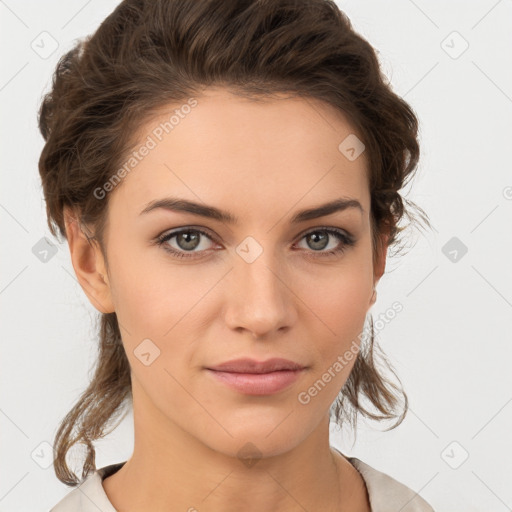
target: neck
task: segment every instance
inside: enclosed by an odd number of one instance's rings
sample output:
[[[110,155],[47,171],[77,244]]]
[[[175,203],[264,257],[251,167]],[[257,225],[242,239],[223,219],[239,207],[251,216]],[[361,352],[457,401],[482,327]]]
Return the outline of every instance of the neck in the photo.
[[[205,444],[175,424],[163,421],[158,410],[142,410],[134,405],[134,415],[135,439],[133,455],[119,471],[102,482],[109,499],[117,510],[135,512],[151,510],[157,512],[209,510],[227,512],[243,510],[249,512],[268,510],[283,512],[300,512],[319,509],[330,512],[369,510],[366,489],[361,477],[352,465],[329,444],[329,419],[328,414],[313,432],[291,450],[281,451],[278,446],[263,453],[251,443],[235,443],[239,448],[232,453],[224,453]],[[363,501],[366,508],[360,508]]]

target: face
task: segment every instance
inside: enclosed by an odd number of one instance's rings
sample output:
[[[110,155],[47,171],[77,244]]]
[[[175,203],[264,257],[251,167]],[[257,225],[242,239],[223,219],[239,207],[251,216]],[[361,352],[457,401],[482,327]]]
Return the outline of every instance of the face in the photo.
[[[107,230],[108,294],[118,319],[140,404],[162,428],[177,427],[218,452],[233,455],[248,441],[268,455],[287,451],[301,442],[324,420],[349,375],[356,358],[345,357],[350,350],[357,352],[366,314],[373,302],[373,286],[383,272],[372,265],[370,202],[365,154],[351,161],[337,147],[353,130],[341,113],[315,100],[285,99],[255,102],[235,96],[221,89],[209,89],[160,141],[153,132],[178,106],[172,105],[141,128],[138,148],[151,137],[157,143],[110,193]],[[208,368],[233,359],[250,358],[262,362],[275,357],[288,359],[304,367],[282,388],[234,388]],[[193,202],[229,213],[236,222],[158,206],[141,214],[153,202],[169,198]],[[354,201],[345,208],[314,218],[298,214],[341,199]]]

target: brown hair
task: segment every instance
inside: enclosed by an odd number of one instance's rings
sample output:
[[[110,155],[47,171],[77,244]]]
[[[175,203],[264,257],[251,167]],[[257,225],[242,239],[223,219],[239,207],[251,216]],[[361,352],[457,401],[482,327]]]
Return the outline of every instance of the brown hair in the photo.
[[[405,227],[397,225],[405,215],[413,219],[405,204],[417,209],[423,221],[428,222],[424,212],[412,202],[401,197],[399,191],[413,174],[419,159],[418,121],[411,107],[393,92],[389,83],[381,72],[376,54],[371,45],[354,31],[347,16],[330,0],[125,0],[104,20],[94,34],[79,42],[60,59],[54,73],[51,90],[43,98],[38,116],[39,128],[46,142],[40,156],[39,165],[51,234],[65,237],[64,206],[70,207],[83,227],[93,226],[90,243],[97,242],[107,260],[104,236],[109,199],[99,200],[93,192],[110,180],[125,160],[139,126],[162,106],[183,101],[210,86],[222,86],[234,93],[251,99],[270,98],[276,93],[288,93],[298,97],[319,99],[345,114],[362,138],[368,160],[373,251],[376,258],[378,233],[389,232],[388,248],[399,246],[399,235]],[[94,441],[108,434],[131,397],[130,366],[123,347],[116,313],[102,313],[100,319],[98,359],[91,382],[61,423],[54,441],[54,469],[59,480],[71,486],[81,483],[66,464],[66,454],[75,445],[85,445],[82,479],[95,467]],[[376,420],[390,419],[400,415],[394,429],[404,418],[408,408],[406,392],[379,373],[375,362],[373,320],[370,339],[361,348],[349,378],[339,394],[333,411],[340,426],[346,417],[355,429],[357,412]],[[381,415],[375,414],[360,402],[365,396]],[[403,400],[402,413],[398,413],[400,394]],[[397,376],[383,355],[382,362]]]

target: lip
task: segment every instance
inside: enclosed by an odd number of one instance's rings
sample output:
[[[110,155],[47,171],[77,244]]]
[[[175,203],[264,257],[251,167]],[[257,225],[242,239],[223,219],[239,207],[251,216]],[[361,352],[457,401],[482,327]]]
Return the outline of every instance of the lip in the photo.
[[[302,365],[291,360],[275,357],[264,361],[258,361],[248,358],[235,359],[207,368],[208,372],[218,381],[239,392],[248,395],[270,395],[283,390],[292,385],[307,368]]]
[[[215,366],[209,367],[206,369],[217,371],[235,373],[260,374],[273,372],[283,370],[300,370],[306,368],[302,365],[293,361],[281,358],[273,358],[260,362],[256,360],[248,358],[240,358],[234,360],[228,361]]]
[[[268,395],[276,393],[289,387],[303,374],[306,369],[303,365],[292,361],[280,358],[275,358],[260,362],[246,358],[226,362],[211,368],[206,368],[211,375],[218,381],[241,393],[249,395]]]
[[[285,389],[292,385],[298,379],[302,373],[306,371],[305,369],[295,370],[281,370],[265,373],[246,373],[226,372],[207,369],[210,374],[220,382],[241,393],[248,395],[268,395],[276,393]]]

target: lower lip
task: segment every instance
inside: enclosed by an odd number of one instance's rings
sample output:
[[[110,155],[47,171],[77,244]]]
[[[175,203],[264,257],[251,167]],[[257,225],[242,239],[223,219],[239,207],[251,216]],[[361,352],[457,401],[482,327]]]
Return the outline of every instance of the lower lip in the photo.
[[[267,395],[276,393],[288,387],[298,379],[304,370],[284,370],[261,374],[238,373],[218,371],[207,369],[214,377],[233,389],[242,393],[250,395]]]

